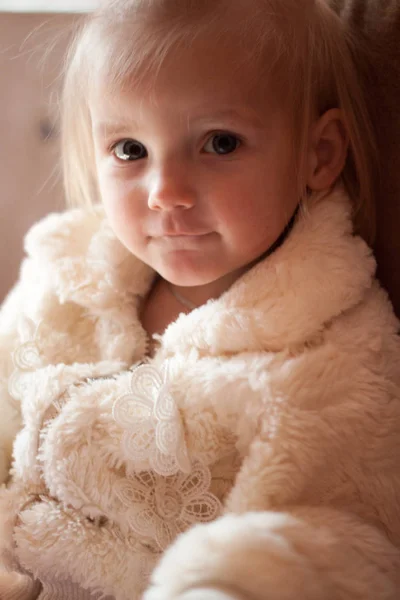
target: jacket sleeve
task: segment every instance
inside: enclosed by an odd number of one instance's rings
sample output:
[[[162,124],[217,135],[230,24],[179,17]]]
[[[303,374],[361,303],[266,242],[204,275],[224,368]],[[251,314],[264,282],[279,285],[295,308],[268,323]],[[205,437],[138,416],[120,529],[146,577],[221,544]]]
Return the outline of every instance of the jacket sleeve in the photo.
[[[227,515],[208,525],[199,525],[180,537],[165,555],[152,577],[152,585],[145,594],[144,600],[300,600],[376,600],[394,600],[399,597],[400,583],[400,554],[381,531],[350,514],[326,507],[293,507],[289,512],[264,512]]]
[[[170,600],[180,598],[187,600],[222,600],[223,596],[235,600],[344,600],[394,600],[400,597],[400,553],[395,541],[398,537],[399,478],[397,472],[398,409],[396,401],[391,402],[383,397],[370,402],[363,395],[363,407],[346,402],[324,410],[310,411],[302,418],[302,411],[287,412],[282,420],[280,435],[273,440],[253,439],[226,504],[227,514],[209,524],[201,524],[183,534],[167,551],[152,576],[151,584],[143,600]],[[329,427],[325,425],[329,416]]]

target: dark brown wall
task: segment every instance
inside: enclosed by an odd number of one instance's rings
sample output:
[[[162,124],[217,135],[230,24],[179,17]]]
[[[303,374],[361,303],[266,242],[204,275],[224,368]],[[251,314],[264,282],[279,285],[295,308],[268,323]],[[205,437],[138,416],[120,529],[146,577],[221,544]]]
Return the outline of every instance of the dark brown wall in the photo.
[[[400,316],[400,0],[328,0],[347,23],[353,28],[369,55],[364,72],[364,79],[369,105],[376,131],[380,160],[380,172],[376,174],[377,236],[375,249],[379,267],[378,274],[383,284],[389,291],[398,315]]]

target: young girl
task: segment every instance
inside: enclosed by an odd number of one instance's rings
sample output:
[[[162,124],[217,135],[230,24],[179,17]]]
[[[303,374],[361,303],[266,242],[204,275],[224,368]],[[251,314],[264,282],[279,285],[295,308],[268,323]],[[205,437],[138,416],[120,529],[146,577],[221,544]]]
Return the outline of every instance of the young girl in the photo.
[[[45,219],[28,233],[21,279],[2,309],[1,322],[3,447],[6,453],[13,443],[13,467],[2,495],[0,600],[70,600],[106,597],[118,600],[188,600],[396,600],[400,593],[400,412],[398,324],[386,295],[374,278],[375,263],[367,244],[373,237],[372,167],[373,146],[350,43],[339,20],[321,0],[113,0],[87,18],[71,50],[62,100],[66,186],[69,201],[81,207]]]

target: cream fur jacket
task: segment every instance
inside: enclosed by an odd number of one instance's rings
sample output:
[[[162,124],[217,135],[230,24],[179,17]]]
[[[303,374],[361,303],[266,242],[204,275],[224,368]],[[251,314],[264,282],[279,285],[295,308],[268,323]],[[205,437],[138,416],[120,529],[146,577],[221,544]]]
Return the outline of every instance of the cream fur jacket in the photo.
[[[144,593],[145,600],[238,598],[256,600],[397,600],[400,596],[400,362],[399,326],[386,295],[374,278],[375,262],[364,241],[352,235],[349,201],[341,190],[313,202],[298,218],[285,244],[242,277],[222,297],[180,317],[162,334],[154,359],[145,360],[147,340],[138,318],[139,305],[155,274],[127,252],[113,236],[100,211],[89,213],[78,210],[50,216],[33,228],[26,239],[27,255],[19,283],[2,308],[0,327],[2,477],[6,479],[14,437],[12,474],[0,498],[1,546],[0,598],[30,599],[47,589],[47,598],[70,600],[81,595],[50,594],[57,582],[124,600],[134,600]]]

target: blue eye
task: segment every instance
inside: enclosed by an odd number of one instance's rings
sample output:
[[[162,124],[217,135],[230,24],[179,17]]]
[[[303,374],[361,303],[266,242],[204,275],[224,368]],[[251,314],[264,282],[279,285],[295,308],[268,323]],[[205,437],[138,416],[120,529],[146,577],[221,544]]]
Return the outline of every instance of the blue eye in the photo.
[[[131,139],[125,139],[117,143],[113,148],[113,152],[118,159],[124,161],[136,161],[147,157],[147,151],[145,147],[139,142],[135,140]]]
[[[212,136],[208,141],[204,147],[204,151],[211,153],[215,153],[219,155],[224,155],[229,154],[235,151],[240,145],[240,141],[237,136],[229,133],[219,133]]]

